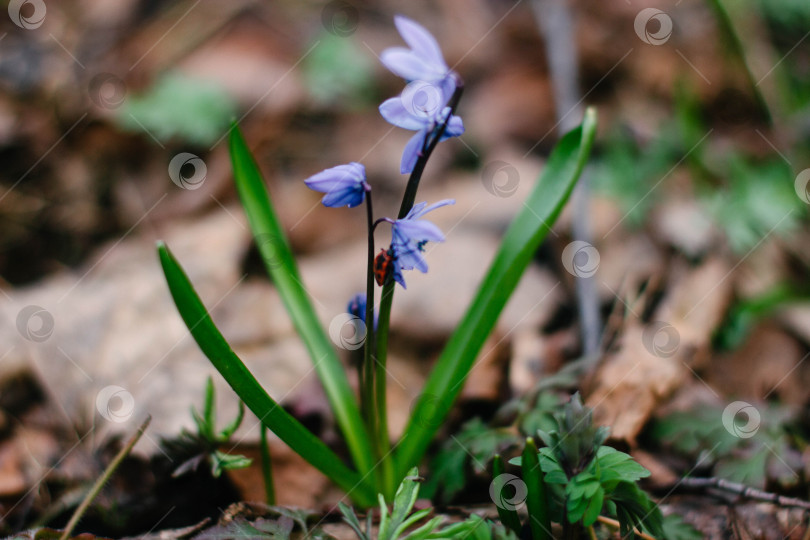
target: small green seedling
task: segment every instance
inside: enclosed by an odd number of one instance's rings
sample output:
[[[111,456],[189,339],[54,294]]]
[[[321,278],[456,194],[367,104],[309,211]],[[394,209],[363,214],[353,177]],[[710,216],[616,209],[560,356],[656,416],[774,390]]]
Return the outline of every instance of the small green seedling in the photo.
[[[557,417],[558,429],[548,432],[538,431],[539,438],[547,445],[536,452],[532,438],[528,439],[522,456],[514,459],[510,463],[522,466],[522,480],[525,485],[525,498],[529,513],[529,526],[534,540],[552,538],[550,520],[562,525],[564,537],[592,528],[597,521],[618,520],[621,536],[632,534],[635,529],[659,538],[664,536],[662,525],[663,516],[657,506],[637,484],[640,479],[649,476],[649,472],[627,454],[603,445],[608,436],[608,427],[594,427],[591,410],[583,406],[579,395],[575,394]],[[514,530],[520,526],[513,504],[505,505],[497,502],[502,521]],[[496,458],[496,478],[503,475],[503,466]]]
[[[241,424],[244,417],[244,405],[240,400],[238,416],[223,429],[217,432],[216,427],[215,394],[213,379],[209,377],[206,384],[205,400],[202,415],[192,406],[191,413],[197,428],[197,433],[183,431],[178,442],[172,444],[185,448],[195,448],[199,449],[198,453],[185,461],[174,471],[173,476],[179,476],[197,468],[201,462],[206,461],[210,464],[211,472],[214,477],[219,477],[224,470],[233,470],[249,467],[252,460],[242,455],[232,455],[218,450],[229,443],[230,439]]]
[[[443,518],[439,516],[434,517],[421,525],[416,526],[431,513],[432,509],[424,509],[413,512],[413,508],[417,498],[421,481],[417,469],[412,468],[395,493],[392,510],[390,512],[382,494],[378,495],[380,514],[379,528],[376,537],[372,533],[373,512],[369,511],[364,528],[360,523],[354,511],[347,505],[338,503],[345,520],[354,531],[360,540],[420,540],[457,538],[490,539],[489,526],[479,516],[473,516],[468,520],[441,527]],[[474,532],[480,528],[480,532]]]

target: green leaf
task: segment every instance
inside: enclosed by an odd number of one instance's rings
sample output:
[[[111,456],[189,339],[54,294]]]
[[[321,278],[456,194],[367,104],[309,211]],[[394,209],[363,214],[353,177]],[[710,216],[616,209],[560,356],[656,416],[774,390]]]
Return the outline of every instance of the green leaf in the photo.
[[[252,460],[242,455],[231,455],[217,450],[212,454],[210,456],[211,460],[212,474],[215,478],[220,476],[223,470],[235,470],[245,468],[251,466]]]
[[[367,49],[350,37],[333,35],[324,29],[316,38],[318,42],[310,54],[306,56],[302,64],[304,79],[308,91],[316,103],[325,105],[338,104],[342,108],[359,108],[372,100],[374,96],[374,65]]]
[[[564,136],[553,151],[538,183],[520,213],[513,221],[472,303],[443,351],[426,383],[396,452],[396,463],[401,474],[421,460],[430,442],[450,410],[479,352],[536,251],[548,233],[571,193],[588,157],[595,136],[596,116],[594,109],[587,109],[582,125]],[[425,411],[430,411],[431,422],[424,422]]]
[[[551,522],[549,514],[546,490],[542,470],[539,463],[537,448],[532,438],[527,438],[522,455],[522,476],[527,488],[527,494],[526,503],[529,516],[529,521],[533,540],[551,540]]]
[[[234,434],[241,424],[244,418],[244,414],[245,410],[244,403],[240,401],[238,408],[238,413],[235,419],[230,423],[220,432],[219,439],[222,441],[228,441],[233,434]]]
[[[663,518],[662,526],[663,532],[663,538],[670,540],[702,540],[703,534],[687,523],[677,514],[672,514]]]
[[[402,533],[407,525],[403,526],[415,503],[419,492],[418,471],[415,466],[408,473],[398,488],[394,498],[393,506],[390,518],[388,518],[386,505],[384,500],[380,496],[382,516],[378,536],[379,540],[394,540]]]
[[[183,320],[202,351],[250,410],[270,429],[303,458],[335,482],[360,504],[369,505],[374,498],[370,490],[363,482],[361,475],[347,467],[327,446],[280,406],[268,395],[245,365],[232,350],[213,322],[185,273],[167,247],[159,242],[158,251],[161,263],[171,294]]]
[[[502,523],[516,533],[520,535],[522,526],[518,515],[516,509],[510,506],[509,507],[499,504],[496,506],[498,515]],[[493,461],[493,480],[504,474],[505,470],[502,457],[499,455],[495,455]]]
[[[546,447],[541,449],[539,458],[541,467],[546,475],[544,480],[548,483],[563,484],[569,482],[566,474],[557,460],[557,458],[554,452],[551,448]]]
[[[363,530],[353,509],[342,502],[338,502],[338,507],[343,516],[344,521],[352,528],[360,540],[370,540],[369,536]]]
[[[624,480],[634,482],[640,479],[650,476],[650,472],[638,463],[629,455],[607,446],[601,446],[597,452],[596,466],[598,469],[602,479],[618,478]]]
[[[588,503],[582,518],[582,523],[584,527],[589,527],[595,523],[601,512],[604,500],[605,493],[601,486],[598,486],[598,488],[593,495],[589,498]]]
[[[456,435],[444,441],[430,462],[430,476],[420,490],[424,498],[448,502],[463,489],[467,481],[466,464],[470,462],[476,472],[483,473],[489,460],[496,454],[508,447],[519,443],[521,438],[511,430],[504,428],[493,428],[484,423],[481,419],[476,417],[466,422]]]
[[[594,475],[584,472],[575,476],[566,486],[565,491],[567,502],[567,508],[568,522],[575,523],[582,519],[589,507],[592,498],[601,492],[600,498],[604,498],[604,493],[598,479]]]
[[[420,527],[406,536],[403,540],[422,540],[430,538],[454,538],[452,537],[448,537],[443,534],[436,535],[436,529],[440,526],[442,519],[440,516],[436,516]],[[419,518],[421,519],[431,512],[429,511],[421,511],[425,513]],[[393,538],[400,539],[399,534]],[[403,532],[406,527],[400,527]]]
[[[237,112],[236,104],[226,91],[213,82],[191,77],[175,72],[163,76],[141,96],[132,96],[127,98],[115,120],[125,129],[136,132],[144,132],[164,143],[176,138],[202,146],[210,146],[224,133],[230,120]]]
[[[647,494],[634,483],[630,482],[620,482],[609,496],[615,504],[617,517],[620,522],[622,534],[626,535],[635,527],[645,530],[654,536],[659,538],[663,536],[662,526],[663,518],[660,510]]]
[[[211,436],[215,430],[216,422],[215,399],[215,392],[213,378],[209,376],[206,383],[206,392],[203,412],[203,416],[206,425],[210,431]]]
[[[236,186],[261,256],[299,335],[306,346],[356,466],[368,483],[372,480],[370,473],[374,466],[369,436],[364,426],[357,402],[350,386],[344,369],[315,312],[304,288],[285,234],[273,208],[260,171],[236,125],[233,125],[230,134],[230,149]]]

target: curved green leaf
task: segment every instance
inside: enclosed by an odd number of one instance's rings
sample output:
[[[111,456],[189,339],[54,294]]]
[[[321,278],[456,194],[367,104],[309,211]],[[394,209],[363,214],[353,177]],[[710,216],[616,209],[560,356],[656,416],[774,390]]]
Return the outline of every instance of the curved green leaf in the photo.
[[[299,335],[306,346],[357,468],[364,476],[374,468],[369,436],[363,424],[358,405],[349,383],[344,369],[315,312],[304,288],[285,234],[273,208],[260,171],[238,128],[234,124],[230,134],[230,150],[236,186],[256,242],[268,273],[273,281]]]
[[[545,167],[542,175],[519,215],[514,219],[475,297],[456,330],[451,337],[425,385],[396,453],[398,471],[401,476],[411,467],[418,464],[436,432],[441,426],[473,365],[476,358],[526,268],[568,199],[589,155],[596,129],[596,112],[589,108],[586,112],[582,125],[565,135],[556,146]]]
[[[374,495],[364,482],[360,474],[348,468],[321,440],[316,437],[268,395],[242,361],[233,351],[213,322],[185,273],[164,243],[158,243],[158,252],[171,294],[184,322],[202,351],[240,398],[257,417],[299,455],[335,482],[360,504],[367,505],[373,504]]]
[[[553,538],[551,532],[551,522],[549,514],[545,483],[542,470],[539,463],[537,446],[532,438],[527,438],[522,455],[522,476],[527,488],[526,506],[528,510],[530,527],[533,540],[549,540]]]

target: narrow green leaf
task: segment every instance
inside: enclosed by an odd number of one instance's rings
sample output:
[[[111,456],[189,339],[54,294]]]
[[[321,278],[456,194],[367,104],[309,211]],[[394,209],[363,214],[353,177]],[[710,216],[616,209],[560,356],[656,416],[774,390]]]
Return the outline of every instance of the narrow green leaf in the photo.
[[[524,209],[513,221],[473,301],[445,348],[424,387],[396,453],[398,472],[402,475],[412,466],[419,463],[436,432],[441,426],[473,365],[478,354],[529,263],[568,199],[589,155],[595,135],[596,123],[595,110],[588,108],[582,125],[564,136],[553,151],[536,186],[524,205]],[[423,421],[428,416],[431,422]]]
[[[263,424],[260,428],[260,449],[262,474],[265,491],[265,498],[268,505],[275,505],[276,500],[272,469],[272,462],[267,435],[267,429]]]
[[[306,346],[357,468],[365,476],[374,468],[373,457],[369,436],[362,421],[358,405],[349,383],[344,369],[315,312],[304,288],[285,234],[273,208],[260,171],[236,125],[233,125],[230,134],[230,150],[236,186],[261,256],[299,335]]]
[[[209,376],[206,382],[205,403],[204,401],[203,417],[209,431],[210,432],[205,434],[211,436],[210,440],[214,440],[214,435],[216,428],[215,394],[215,390],[213,380],[213,378]]]
[[[519,535],[522,527],[519,517],[515,508],[511,506],[496,504],[498,514],[500,519],[503,524]],[[493,478],[497,478],[505,473],[505,469],[502,457],[500,455],[496,454],[493,459]]]
[[[240,400],[238,408],[238,413],[236,417],[233,421],[226,426],[220,433],[218,439],[227,442],[236,431],[240,427],[243,420],[245,411],[244,403]]]
[[[232,455],[216,450],[210,456],[212,463],[212,475],[216,478],[220,476],[223,470],[235,470],[245,468],[250,466],[253,460],[242,455]]]
[[[350,507],[342,502],[338,502],[338,507],[343,516],[344,521],[352,528],[360,540],[370,540],[368,535],[362,529],[354,510]],[[367,526],[366,530],[370,533],[370,527]]]
[[[527,438],[522,455],[522,475],[527,487],[527,496],[526,501],[533,540],[552,540],[551,523],[545,485],[543,478],[543,473],[539,463],[537,448],[532,438]]]
[[[298,454],[344,489],[358,504],[369,505],[373,500],[373,494],[356,471],[351,470],[327,446],[280,406],[268,395],[242,361],[232,350],[213,322],[182,268],[165,245],[159,242],[158,250],[161,263],[172,297],[186,325],[202,351],[250,410],[270,429]]]

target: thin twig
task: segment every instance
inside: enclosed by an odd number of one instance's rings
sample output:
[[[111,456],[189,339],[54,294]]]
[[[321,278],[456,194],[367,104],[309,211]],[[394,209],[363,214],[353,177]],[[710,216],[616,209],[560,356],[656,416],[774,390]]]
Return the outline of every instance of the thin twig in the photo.
[[[621,524],[617,520],[603,516],[598,516],[597,520],[602,523],[610,527],[617,529],[621,529]],[[634,534],[646,540],[656,540],[655,538],[633,527]]]
[[[59,540],[67,540],[76,526],[87,510],[92,502],[98,495],[103,487],[109,480],[123,460],[128,456],[134,446],[144,433],[151,421],[151,416],[147,416],[146,420],[143,422],[137,432],[131,437],[127,443],[117,454],[91,488],[82,502],[72,515]]]
[[[738,483],[728,481],[724,479],[715,477],[705,478],[691,478],[687,477],[680,481],[678,487],[681,488],[704,489],[716,489],[737,495],[741,497],[757,501],[766,502],[785,507],[795,507],[810,510],[810,502],[796,498],[784,496],[774,493],[765,491]]]

